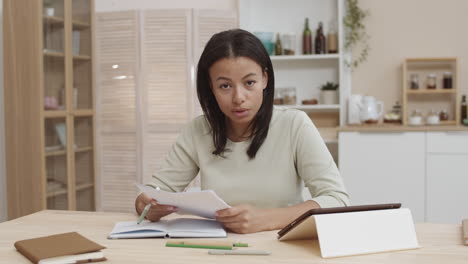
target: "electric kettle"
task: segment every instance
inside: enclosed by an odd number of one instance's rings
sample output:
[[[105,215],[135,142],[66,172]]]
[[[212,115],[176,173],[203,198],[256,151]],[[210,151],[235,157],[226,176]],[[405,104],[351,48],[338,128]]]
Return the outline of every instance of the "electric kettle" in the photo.
[[[363,96],[361,102],[359,106],[360,109],[359,114],[361,122],[369,124],[378,123],[378,122],[382,115],[384,106],[383,107],[383,102],[379,101],[377,101],[375,97],[371,96]]]

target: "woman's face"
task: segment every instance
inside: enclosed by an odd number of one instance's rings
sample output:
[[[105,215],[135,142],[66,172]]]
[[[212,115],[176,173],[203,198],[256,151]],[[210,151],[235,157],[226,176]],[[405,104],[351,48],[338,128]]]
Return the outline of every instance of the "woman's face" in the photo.
[[[262,105],[263,99],[263,90],[266,88],[268,79],[267,75],[257,63],[249,58],[245,57],[237,57],[233,58],[224,58],[216,62],[210,67],[209,72],[212,91],[221,110],[225,115],[232,128],[242,128],[247,127],[256,115]]]

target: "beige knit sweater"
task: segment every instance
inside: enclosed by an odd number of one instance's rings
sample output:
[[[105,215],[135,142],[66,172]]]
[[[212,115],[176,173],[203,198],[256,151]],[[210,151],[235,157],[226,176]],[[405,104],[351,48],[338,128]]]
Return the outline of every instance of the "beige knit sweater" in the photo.
[[[302,111],[275,107],[268,135],[258,152],[255,159],[249,160],[246,151],[251,141],[239,142],[233,142],[228,139],[227,147],[229,151],[225,152],[225,158],[213,155],[214,147],[209,125],[203,116],[199,116],[186,126],[168,154],[160,169],[153,176],[153,182],[148,184],[159,186],[163,190],[181,192],[199,172],[201,179],[201,189],[212,189],[225,201],[231,205],[246,203],[263,208],[274,208],[285,207],[303,202],[302,193],[304,184],[309,190],[314,200],[322,207],[332,207],[348,205],[349,200],[340,175],[332,157],[322,139],[318,131],[308,116]]]

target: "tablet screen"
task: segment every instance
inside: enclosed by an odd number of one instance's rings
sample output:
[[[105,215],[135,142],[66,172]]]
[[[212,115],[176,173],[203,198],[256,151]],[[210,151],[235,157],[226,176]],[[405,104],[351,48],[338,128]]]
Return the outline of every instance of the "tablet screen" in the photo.
[[[353,212],[362,211],[379,210],[388,209],[396,209],[401,207],[401,203],[391,203],[387,204],[380,204],[360,205],[343,207],[321,208],[311,209],[306,212],[287,225],[278,232],[278,239],[288,232],[307,218],[312,215],[324,214],[339,213]]]

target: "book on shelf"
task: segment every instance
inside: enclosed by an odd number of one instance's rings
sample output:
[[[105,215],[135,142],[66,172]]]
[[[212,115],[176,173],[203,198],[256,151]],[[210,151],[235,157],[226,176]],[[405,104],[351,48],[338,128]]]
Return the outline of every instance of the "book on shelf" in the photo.
[[[66,133],[66,128],[65,123],[57,123],[56,125],[55,123],[55,128],[58,138],[60,142],[63,147],[66,147],[67,140]]]
[[[73,55],[80,55],[80,34],[81,34],[79,30],[73,30],[72,35]]]

